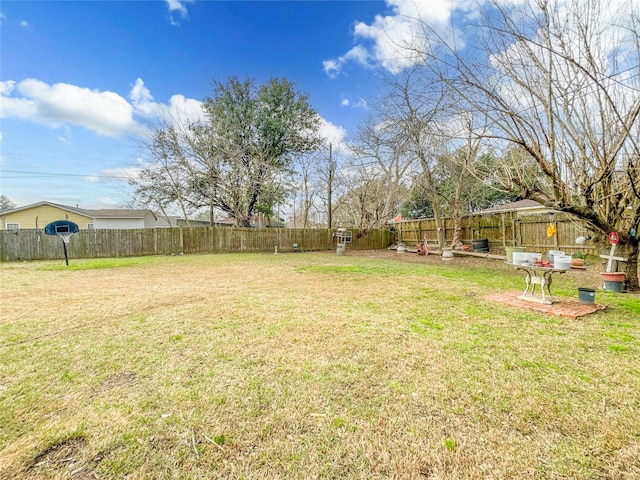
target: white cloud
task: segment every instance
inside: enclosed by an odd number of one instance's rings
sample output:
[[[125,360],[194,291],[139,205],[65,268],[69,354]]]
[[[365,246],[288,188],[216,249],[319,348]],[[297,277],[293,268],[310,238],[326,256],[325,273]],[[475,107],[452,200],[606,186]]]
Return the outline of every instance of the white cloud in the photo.
[[[58,138],[62,141],[69,141],[71,134],[70,125],[76,125],[105,136],[116,136],[124,134],[141,133],[142,127],[136,120],[147,122],[157,120],[173,122],[178,121],[198,121],[204,118],[201,101],[174,94],[166,105],[155,101],[141,79],[137,79],[129,94],[130,102],[115,92],[94,90],[64,83],[50,85],[35,79],[27,79],[20,82],[10,81],[0,82],[0,118],[16,118],[46,125],[52,128],[65,128],[66,132]]]
[[[346,54],[335,59],[329,60],[323,62],[324,70],[330,78],[335,78],[342,71],[343,65],[349,62],[353,62],[362,66],[368,67],[373,65],[372,60],[373,60],[371,55],[367,49],[361,45],[357,45],[349,50]]]
[[[182,95],[173,95],[170,99],[168,104],[163,104],[155,102],[149,90],[144,84],[143,80],[138,78],[135,83],[129,94],[136,115],[144,118],[153,120],[158,119],[168,123],[180,122],[197,122],[205,119],[204,111],[202,107],[202,102],[194,99],[187,98]]]
[[[346,137],[346,131],[343,127],[337,126],[321,117],[320,132],[320,136],[325,139],[329,142],[332,143],[333,147],[337,149],[344,146],[344,141]]]
[[[8,96],[15,90],[16,82],[14,81],[5,81],[0,83],[0,97],[2,100],[0,103],[0,118],[4,118],[13,117],[26,119],[27,118],[34,117],[37,113],[37,109],[35,103],[28,99],[22,98],[13,98]]]
[[[331,78],[335,78],[341,71],[343,62],[340,61],[340,58],[334,60],[327,60],[323,62],[323,68],[326,74]]]
[[[465,48],[465,34],[457,26],[480,17],[483,7],[493,4],[507,8],[515,6],[529,5],[532,10],[536,9],[535,2],[527,0],[452,0],[385,0],[390,13],[383,15],[377,15],[371,23],[357,22],[354,27],[353,35],[356,45],[343,55],[323,61],[324,72],[332,79],[341,74],[345,66],[351,63],[367,67],[381,67],[394,75],[422,60],[417,52],[428,52],[430,43],[425,34],[426,30],[435,33],[443,40],[449,42],[455,34],[456,49]],[[599,20],[604,24],[608,23],[610,14],[625,8],[629,11],[640,3],[640,0],[610,0],[593,3],[599,10]],[[556,0],[554,7],[560,17],[565,17],[570,0]],[[592,3],[584,1],[585,6]],[[571,23],[571,19],[566,20]]]
[[[343,56],[323,62],[324,71],[329,77],[334,78],[339,75],[346,64],[352,62],[362,66],[380,66],[392,73],[398,73],[403,69],[414,64],[419,58],[409,46],[414,46],[419,50],[427,46],[423,31],[424,24],[439,31],[448,26],[454,10],[470,10],[471,0],[387,0],[387,4],[391,9],[391,15],[377,15],[371,24],[357,22],[354,28],[354,37],[360,42]]]
[[[129,97],[133,102],[135,104],[150,102],[153,100],[153,97],[148,89],[144,85],[142,79],[138,78],[136,81],[129,94]]]
[[[367,101],[363,98],[359,98],[357,102],[353,103],[349,98],[344,98],[341,102],[341,106],[355,108],[359,108],[368,109],[369,107]]]
[[[15,81],[7,81],[1,82],[0,80],[0,95],[7,95],[11,93],[14,89],[15,87]]]
[[[367,102],[364,98],[360,98],[358,102],[355,104],[353,104],[353,108],[358,108],[369,109],[369,106]]]
[[[28,22],[24,20],[23,20],[19,22],[21,27],[26,28],[30,27],[29,26]]]
[[[133,128],[134,124],[131,105],[122,97],[113,92],[92,90],[64,83],[50,85],[35,79],[27,79],[17,83],[12,81],[4,82],[0,88],[2,99],[0,107],[0,118],[14,117],[33,121],[55,127],[70,123],[81,126],[104,136],[115,136]],[[15,90],[21,97],[10,96]]]
[[[172,25],[176,26],[180,25],[180,19],[184,19],[187,18],[188,14],[186,6],[187,3],[195,3],[195,0],[165,0],[169,11],[169,19]]]

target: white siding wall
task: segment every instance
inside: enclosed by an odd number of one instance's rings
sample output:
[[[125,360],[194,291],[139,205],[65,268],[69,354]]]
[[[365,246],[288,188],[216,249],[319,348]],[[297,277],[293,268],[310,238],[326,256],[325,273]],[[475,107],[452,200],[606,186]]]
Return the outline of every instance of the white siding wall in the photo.
[[[94,218],[94,229],[140,229],[145,228],[145,224],[144,219],[140,218],[134,219],[116,219],[98,218]]]
[[[156,217],[150,212],[149,212],[145,215],[144,220],[144,228],[152,228],[156,227]]]

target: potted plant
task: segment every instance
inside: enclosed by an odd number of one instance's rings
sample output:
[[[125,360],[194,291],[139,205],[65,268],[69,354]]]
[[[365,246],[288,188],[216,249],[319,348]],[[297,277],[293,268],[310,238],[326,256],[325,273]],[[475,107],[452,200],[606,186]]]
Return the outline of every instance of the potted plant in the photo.
[[[607,282],[624,282],[625,274],[624,272],[602,272],[602,276],[604,281]]]
[[[604,287],[606,291],[615,292],[622,292],[622,287],[624,280],[625,276],[625,272],[604,272],[600,275],[602,275],[604,282]]]
[[[588,255],[586,253],[582,252],[574,252],[572,256],[571,262],[571,266],[576,266],[580,267],[584,266],[586,259]]]

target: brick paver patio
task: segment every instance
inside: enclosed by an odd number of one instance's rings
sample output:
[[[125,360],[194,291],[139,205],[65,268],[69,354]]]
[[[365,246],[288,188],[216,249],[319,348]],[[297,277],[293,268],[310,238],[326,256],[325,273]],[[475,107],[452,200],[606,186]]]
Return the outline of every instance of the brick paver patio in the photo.
[[[608,306],[599,304],[582,304],[577,300],[561,297],[554,297],[557,301],[551,305],[545,305],[533,302],[518,299],[517,297],[522,294],[522,291],[506,292],[493,294],[485,297],[485,299],[519,308],[575,319],[581,316],[587,315],[601,310],[605,310]]]

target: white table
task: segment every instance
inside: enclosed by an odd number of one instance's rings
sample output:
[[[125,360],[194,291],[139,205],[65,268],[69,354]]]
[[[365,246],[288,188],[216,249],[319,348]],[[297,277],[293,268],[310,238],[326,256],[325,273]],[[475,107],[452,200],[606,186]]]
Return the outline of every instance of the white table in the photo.
[[[553,273],[564,273],[566,270],[549,267],[526,265],[517,265],[515,270],[523,270],[526,274],[526,287],[523,294],[518,296],[518,299],[549,305],[556,301],[553,297],[551,291],[552,279]],[[540,287],[540,295],[536,295],[535,291],[538,284]],[[548,295],[545,295],[545,288],[548,293]]]

